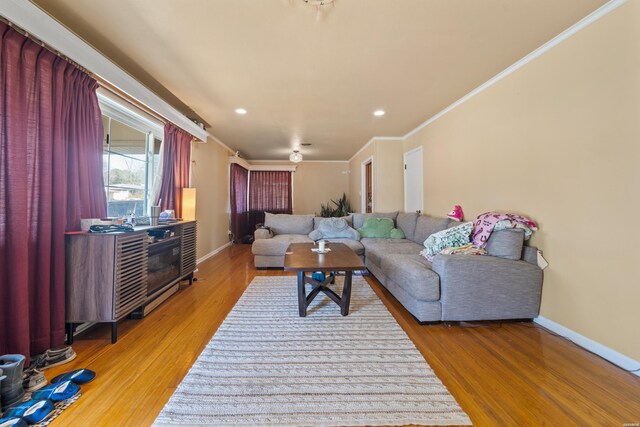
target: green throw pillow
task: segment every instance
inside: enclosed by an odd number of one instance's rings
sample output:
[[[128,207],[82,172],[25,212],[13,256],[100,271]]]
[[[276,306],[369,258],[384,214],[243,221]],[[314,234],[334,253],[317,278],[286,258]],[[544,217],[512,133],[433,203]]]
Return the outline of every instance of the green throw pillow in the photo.
[[[395,239],[403,239],[405,238],[405,234],[404,233],[401,229],[395,228],[391,230],[390,234],[390,238]]]
[[[358,229],[358,231],[363,238],[390,238],[391,232],[394,227],[393,219],[387,218],[375,218],[371,217],[366,219],[364,223],[362,228]]]

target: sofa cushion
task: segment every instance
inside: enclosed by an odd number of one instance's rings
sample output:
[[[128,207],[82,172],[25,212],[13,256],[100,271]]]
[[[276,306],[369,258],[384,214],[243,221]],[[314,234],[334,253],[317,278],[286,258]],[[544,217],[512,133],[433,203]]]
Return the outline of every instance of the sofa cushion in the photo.
[[[318,230],[320,222],[321,221],[328,218],[324,217],[316,217],[318,216],[314,217],[314,230]],[[346,215],[348,216],[338,217],[345,219],[350,227],[353,227],[353,216],[351,215]]]
[[[312,240],[343,238],[347,239],[360,240],[360,234],[354,229],[350,227],[345,218],[322,218],[317,229],[312,231],[309,235]]]
[[[470,235],[473,229],[473,222],[469,221],[461,224],[455,227],[449,228],[432,234],[425,240],[424,245],[425,249],[421,254],[425,256],[430,261],[432,261],[434,256],[438,254],[445,248],[458,247],[466,245],[470,243]]]
[[[390,233],[389,237],[392,239],[405,239],[406,236],[402,230],[398,228],[393,228],[390,232]]]
[[[313,215],[301,215],[279,214],[272,214],[267,212],[265,215],[265,226],[270,227],[276,235],[285,234],[301,234],[308,235],[313,229]]]
[[[409,294],[418,300],[425,301],[436,301],[440,299],[440,287],[439,276],[431,270],[431,263],[421,256],[416,254],[412,255],[400,254],[383,254],[381,257],[381,267],[384,274],[388,280],[391,280],[401,287]]]
[[[278,255],[283,256],[291,243],[309,243],[313,241],[306,235],[296,234],[283,234],[281,235],[276,235],[270,239],[263,239],[255,240],[252,246],[252,253],[255,255]]]
[[[492,232],[487,242],[486,249],[489,255],[507,259],[516,260],[521,259],[525,233],[523,229],[506,229]]]
[[[394,227],[393,219],[387,218],[367,218],[364,223],[362,227],[358,229],[358,231],[362,237],[377,238],[390,238],[391,231]]]
[[[395,225],[395,221],[398,215],[398,211],[393,212],[385,213],[355,213],[351,214],[353,217],[353,228],[357,229],[361,228],[364,224],[366,218],[389,218],[393,220]]]
[[[367,242],[363,241],[366,251],[365,255],[367,260],[379,266],[381,265],[381,257],[385,254],[418,254],[423,247],[411,241],[407,240],[381,239],[367,239]]]
[[[443,230],[447,228],[449,224],[449,218],[439,218],[427,216],[419,216],[416,223],[416,228],[412,240],[417,243],[422,245],[427,238],[432,234],[439,231]]]
[[[413,239],[416,227],[417,219],[419,215],[415,212],[408,213],[399,213],[396,219],[397,228],[401,229],[404,233],[407,239]]]
[[[535,247],[523,245],[522,255],[521,259],[529,263],[537,266],[538,265],[538,261],[537,254],[538,250],[537,247]]]
[[[337,238],[339,239],[328,239],[329,243],[343,243],[356,253],[356,254],[360,256],[364,254],[364,247],[359,241],[351,239],[343,239]],[[330,244],[327,246],[330,247]]]
[[[396,244],[403,243],[411,243],[415,245],[415,242],[407,239],[397,239],[375,238],[361,238],[360,242],[364,245],[366,252],[371,248],[381,245],[392,243]],[[421,251],[422,246],[423,245],[419,245]]]

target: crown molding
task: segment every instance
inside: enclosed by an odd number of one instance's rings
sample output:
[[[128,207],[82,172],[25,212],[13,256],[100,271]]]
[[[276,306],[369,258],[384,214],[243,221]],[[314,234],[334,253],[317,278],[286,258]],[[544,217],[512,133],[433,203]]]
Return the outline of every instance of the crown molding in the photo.
[[[348,160],[304,160],[300,163],[347,163],[350,161]]]
[[[197,138],[205,142],[210,138],[231,152],[235,152],[220,140],[195,124],[185,116],[108,59],[32,3],[25,0],[3,0],[0,4],[0,14],[34,36],[50,45],[63,54],[105,80]],[[561,33],[451,104],[403,136],[392,137],[380,136],[373,137],[348,160],[350,162],[369,146],[375,140],[405,140],[457,107],[543,54],[588,26],[625,4],[629,0],[611,0]]]
[[[373,137],[359,150],[348,160],[351,161],[370,145],[375,140],[391,140],[395,139],[404,141],[457,107],[495,84],[506,77],[559,44],[618,8],[628,2],[628,0],[611,0],[553,38],[502,71],[431,117],[403,136],[393,137],[387,137],[377,136]]]
[[[346,160],[304,160],[297,164],[312,163],[347,163],[350,161]],[[283,164],[283,160],[260,160],[257,159],[253,160],[249,160],[252,162],[256,162],[274,164]]]
[[[625,4],[628,0],[611,0],[593,12],[519,60],[484,83],[474,89],[439,112],[403,136],[402,139],[405,140],[457,107],[472,98],[540,56],[577,33],[621,6]]]
[[[358,150],[348,161],[350,162],[353,160],[360,154],[371,144],[378,138],[376,137],[372,137],[369,141]]]
[[[211,139],[222,147],[229,151],[229,153],[235,153],[236,151],[228,146],[212,134],[208,134],[209,139]]]
[[[235,156],[229,156],[229,162],[237,164],[241,166],[250,171],[288,171],[295,172],[297,167],[298,166],[292,165],[277,164],[263,165],[253,165],[248,161],[242,158]]]

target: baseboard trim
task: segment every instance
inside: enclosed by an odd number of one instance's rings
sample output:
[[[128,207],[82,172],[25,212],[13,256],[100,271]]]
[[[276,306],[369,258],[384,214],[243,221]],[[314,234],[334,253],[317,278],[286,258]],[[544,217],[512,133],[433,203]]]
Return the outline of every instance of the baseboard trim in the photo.
[[[232,245],[232,242],[228,242],[228,243],[214,250],[200,258],[196,260],[196,265],[197,265],[216,255],[223,250],[228,247]]]
[[[542,316],[534,318],[534,322],[553,332],[566,338],[578,345],[627,371],[635,370],[640,368],[640,361],[637,361],[593,340],[582,335],[568,328]],[[640,371],[630,372],[636,376],[640,376]]]

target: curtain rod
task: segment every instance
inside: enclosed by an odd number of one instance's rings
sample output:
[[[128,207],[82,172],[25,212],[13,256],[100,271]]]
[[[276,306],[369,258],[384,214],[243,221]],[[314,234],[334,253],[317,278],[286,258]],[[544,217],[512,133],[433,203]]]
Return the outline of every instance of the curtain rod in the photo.
[[[88,70],[56,49],[50,45],[34,36],[11,21],[3,16],[0,15],[0,20],[6,24],[11,28],[28,39],[46,49],[60,58],[68,62],[72,65],[84,72],[94,77],[93,73]]]
[[[126,102],[148,114],[158,120],[164,124],[170,121],[164,117],[119,89],[105,80],[99,77],[100,76],[93,75],[97,82],[99,83],[100,87],[108,91],[120,99]]]
[[[98,82],[99,86],[112,93],[123,100],[131,104],[164,123],[169,122],[166,118],[160,115],[143,104],[139,102],[94,73],[79,64],[48,44],[34,36],[11,21],[3,16],[0,15],[0,20],[19,33],[37,44],[48,50],[60,58],[66,61],[92,77]]]
[[[112,93],[119,98],[155,118],[163,123],[171,122],[171,121],[124,92],[112,84],[68,57],[57,49],[36,37],[31,34],[4,16],[0,15],[0,20],[6,24],[11,28],[30,40],[46,49],[67,62],[89,75],[97,81],[100,87]]]

